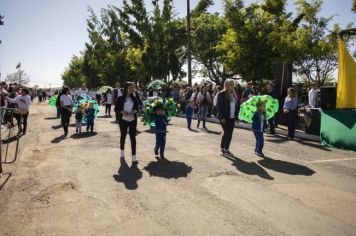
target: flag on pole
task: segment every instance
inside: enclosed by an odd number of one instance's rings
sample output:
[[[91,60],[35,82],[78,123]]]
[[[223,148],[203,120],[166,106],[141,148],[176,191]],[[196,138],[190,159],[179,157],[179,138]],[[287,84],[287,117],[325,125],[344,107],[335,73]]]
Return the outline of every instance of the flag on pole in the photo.
[[[339,37],[339,57],[338,61],[339,65],[338,72],[338,81],[337,92],[336,107],[340,109],[341,108],[356,108],[356,63],[352,57],[347,50],[343,41],[341,37]]]
[[[16,69],[19,69],[21,66],[21,62],[19,62],[16,67]]]

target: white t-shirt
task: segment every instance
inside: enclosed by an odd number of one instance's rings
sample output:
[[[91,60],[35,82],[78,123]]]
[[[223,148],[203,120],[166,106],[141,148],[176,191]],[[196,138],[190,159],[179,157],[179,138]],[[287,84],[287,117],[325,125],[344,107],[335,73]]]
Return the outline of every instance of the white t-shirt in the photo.
[[[309,92],[308,94],[309,104],[310,107],[315,108],[317,104],[317,89],[316,91],[313,87]]]
[[[108,93],[107,96],[106,104],[112,104],[113,97],[111,93]]]
[[[129,113],[131,113],[133,110],[134,103],[131,97],[126,97],[125,100],[124,106],[124,110],[122,111]],[[130,122],[134,120],[134,115],[126,115],[128,116],[123,115],[123,120]]]
[[[80,89],[77,90],[77,95],[83,94],[88,95],[89,92],[87,88],[85,89],[80,88]]]
[[[29,111],[29,107],[31,103],[31,99],[29,95],[21,95],[17,96],[17,97],[13,99],[9,99],[9,101],[13,103],[17,103],[18,105],[18,109],[24,111],[28,112]]]
[[[71,106],[72,104],[72,97],[69,95],[67,95],[63,94],[62,96],[61,94],[60,101],[64,102],[63,103],[63,106]]]
[[[231,102],[230,100],[230,118],[235,118],[235,113],[236,103],[235,98],[234,96]]]
[[[90,92],[89,90],[89,96],[94,99],[96,98],[96,93],[97,95],[96,91],[91,90]]]
[[[120,88],[115,88],[116,91],[117,89],[117,97],[123,96],[122,95],[122,93]]]

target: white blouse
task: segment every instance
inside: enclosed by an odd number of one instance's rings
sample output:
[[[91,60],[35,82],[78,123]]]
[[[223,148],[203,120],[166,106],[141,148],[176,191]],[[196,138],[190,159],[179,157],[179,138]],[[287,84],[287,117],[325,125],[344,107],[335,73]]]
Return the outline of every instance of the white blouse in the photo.
[[[134,103],[131,97],[126,97],[125,100],[124,106],[124,110],[122,111],[129,113],[131,113],[133,110]],[[123,115],[123,120],[130,122],[134,120],[135,118],[133,114],[129,115]]]

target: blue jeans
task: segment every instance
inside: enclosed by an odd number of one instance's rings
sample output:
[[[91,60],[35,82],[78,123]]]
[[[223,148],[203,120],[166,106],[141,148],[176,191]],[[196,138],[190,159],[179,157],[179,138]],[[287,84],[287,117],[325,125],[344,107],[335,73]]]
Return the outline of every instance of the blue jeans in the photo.
[[[93,133],[94,125],[94,119],[87,119],[87,131],[89,131],[89,127],[90,129]]]
[[[254,132],[254,133],[256,140],[255,152],[258,153],[262,154],[262,150],[264,145],[264,139],[263,132],[255,131]]]
[[[200,121],[203,121],[203,127],[205,127],[205,122],[208,110],[208,106],[206,105],[201,105],[199,108],[198,124],[199,127]]]
[[[165,150],[166,138],[166,132],[156,132],[156,141],[155,150],[159,151],[161,155],[163,155]]]
[[[187,123],[189,130],[191,128],[192,118],[192,116],[188,116],[186,117],[187,121]]]

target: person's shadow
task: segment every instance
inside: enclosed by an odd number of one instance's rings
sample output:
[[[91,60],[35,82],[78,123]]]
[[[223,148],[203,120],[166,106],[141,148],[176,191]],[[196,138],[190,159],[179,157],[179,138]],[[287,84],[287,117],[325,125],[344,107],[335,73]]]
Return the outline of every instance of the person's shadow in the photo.
[[[317,172],[305,166],[298,164],[280,160],[275,160],[268,157],[264,157],[264,159],[258,161],[259,164],[264,167],[271,170],[282,173],[293,175],[301,175],[310,176]]]
[[[63,135],[60,136],[55,138],[50,142],[54,144],[60,143],[62,140],[66,139],[67,136],[63,134]]]
[[[262,178],[269,180],[273,180],[274,178],[271,176],[270,176],[268,172],[260,166],[254,162],[247,162],[243,160],[236,157],[237,156],[232,156],[224,155],[223,157],[233,162],[232,165],[236,167],[240,172],[250,175],[256,175]]]
[[[141,170],[137,167],[137,164],[133,164],[131,165],[133,166],[129,167],[125,159],[121,157],[120,163],[121,163],[120,167],[118,171],[118,175],[113,175],[113,177],[117,182],[122,183],[123,183],[128,190],[134,190],[138,188],[138,183],[137,185],[138,180],[142,178],[142,174]]]
[[[157,159],[157,161],[153,161],[148,164],[144,169],[152,176],[167,178],[168,179],[173,178],[177,179],[183,177],[187,177],[190,172],[191,174],[191,172],[193,168],[189,166],[182,162],[176,161],[172,161]]]

